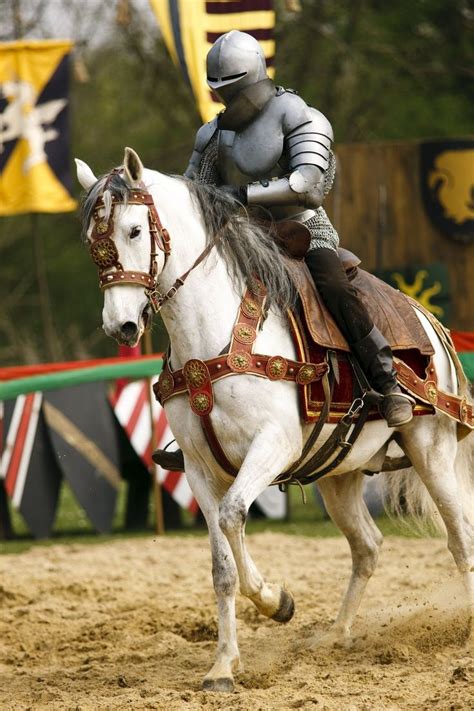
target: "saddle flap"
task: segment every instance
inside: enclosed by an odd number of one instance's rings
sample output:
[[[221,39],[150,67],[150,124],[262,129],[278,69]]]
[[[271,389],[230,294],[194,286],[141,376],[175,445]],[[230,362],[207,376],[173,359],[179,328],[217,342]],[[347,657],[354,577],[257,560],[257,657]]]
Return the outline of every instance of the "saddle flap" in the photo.
[[[339,250],[346,271],[353,284],[357,289],[374,323],[383,334],[394,351],[415,349],[424,355],[433,355],[433,348],[411,304],[406,296],[381,280],[358,267],[360,260],[348,250]],[[305,262],[284,258],[300,299],[304,319],[308,333],[314,342],[324,347],[349,352],[350,348],[317,291]]]

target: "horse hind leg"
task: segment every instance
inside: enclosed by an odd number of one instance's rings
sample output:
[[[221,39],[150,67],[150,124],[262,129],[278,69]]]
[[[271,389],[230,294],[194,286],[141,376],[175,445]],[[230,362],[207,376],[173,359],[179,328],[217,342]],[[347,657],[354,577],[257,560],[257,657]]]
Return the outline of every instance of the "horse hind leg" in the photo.
[[[368,582],[375,569],[383,537],[369,513],[363,497],[364,474],[358,472],[352,472],[321,480],[318,485],[327,510],[331,518],[345,536],[350,546],[352,559],[352,574],[338,614],[329,632],[311,637],[306,646],[311,648],[324,644],[348,646],[350,642],[352,625]]]
[[[292,454],[284,445],[286,438],[283,430],[270,434],[267,428],[253,441],[236,479],[219,505],[219,524],[231,547],[237,567],[241,593],[252,601],[260,613],[281,623],[287,623],[294,615],[294,601],[290,593],[279,585],[271,584],[265,581],[251,557],[245,543],[245,523],[250,505],[265,489],[287,465],[292,456],[296,459],[296,453]],[[280,445],[275,449],[275,441]]]
[[[458,483],[455,464],[457,444],[455,424],[442,415],[438,415],[429,422],[423,422],[423,427],[411,427],[401,434],[401,445],[410,458],[416,471],[434,502],[446,528],[447,534],[447,544],[461,576],[466,590],[469,619],[469,637],[473,638],[474,616],[474,558],[472,534],[472,528],[467,519],[463,507],[462,496]]]

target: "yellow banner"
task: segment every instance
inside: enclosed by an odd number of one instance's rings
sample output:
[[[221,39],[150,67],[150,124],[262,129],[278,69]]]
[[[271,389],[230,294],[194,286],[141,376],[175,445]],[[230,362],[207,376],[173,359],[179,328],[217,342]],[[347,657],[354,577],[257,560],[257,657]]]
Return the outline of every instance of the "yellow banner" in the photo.
[[[71,187],[69,166],[68,113],[68,60],[72,45],[70,41],[23,41],[0,44],[0,216],[32,212],[56,213],[76,210],[77,204],[70,194]]]
[[[173,60],[181,69],[183,74],[193,91],[202,119],[206,122],[212,119],[223,107],[218,100],[214,98],[206,82],[206,56],[214,41],[221,35],[233,29],[244,31],[254,36],[262,44],[267,60],[268,74],[272,79],[274,75],[273,61],[275,49],[273,34],[275,22],[275,14],[273,10],[273,0],[216,0],[212,2],[204,0],[149,0],[163,35],[166,46]]]

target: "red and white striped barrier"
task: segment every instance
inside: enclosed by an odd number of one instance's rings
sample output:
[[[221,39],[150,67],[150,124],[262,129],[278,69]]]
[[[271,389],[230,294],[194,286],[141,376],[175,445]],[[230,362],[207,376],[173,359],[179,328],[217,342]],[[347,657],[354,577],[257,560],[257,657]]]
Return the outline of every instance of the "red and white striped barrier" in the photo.
[[[13,504],[18,508],[21,502],[37,427],[42,400],[42,393],[32,393],[19,396],[16,400],[11,422],[0,463],[0,475],[5,481],[5,489]]]
[[[130,441],[133,448],[147,468],[155,467],[158,473],[159,480],[162,485],[181,507],[196,513],[199,508],[188,484],[184,473],[168,472],[153,464],[151,457],[152,451],[151,423],[149,399],[147,390],[149,386],[147,381],[135,381],[124,386],[116,397],[112,397],[112,403],[116,417],[124,429]],[[163,449],[173,438],[163,409],[156,401],[152,392],[151,398],[157,446]]]

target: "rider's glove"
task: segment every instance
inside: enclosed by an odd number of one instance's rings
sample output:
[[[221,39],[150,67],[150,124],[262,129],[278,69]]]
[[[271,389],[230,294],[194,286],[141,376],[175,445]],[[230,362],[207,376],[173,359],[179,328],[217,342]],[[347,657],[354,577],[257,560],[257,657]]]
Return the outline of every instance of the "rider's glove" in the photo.
[[[222,185],[218,188],[230,198],[235,200],[243,205],[247,204],[247,185],[240,186],[234,185]]]

